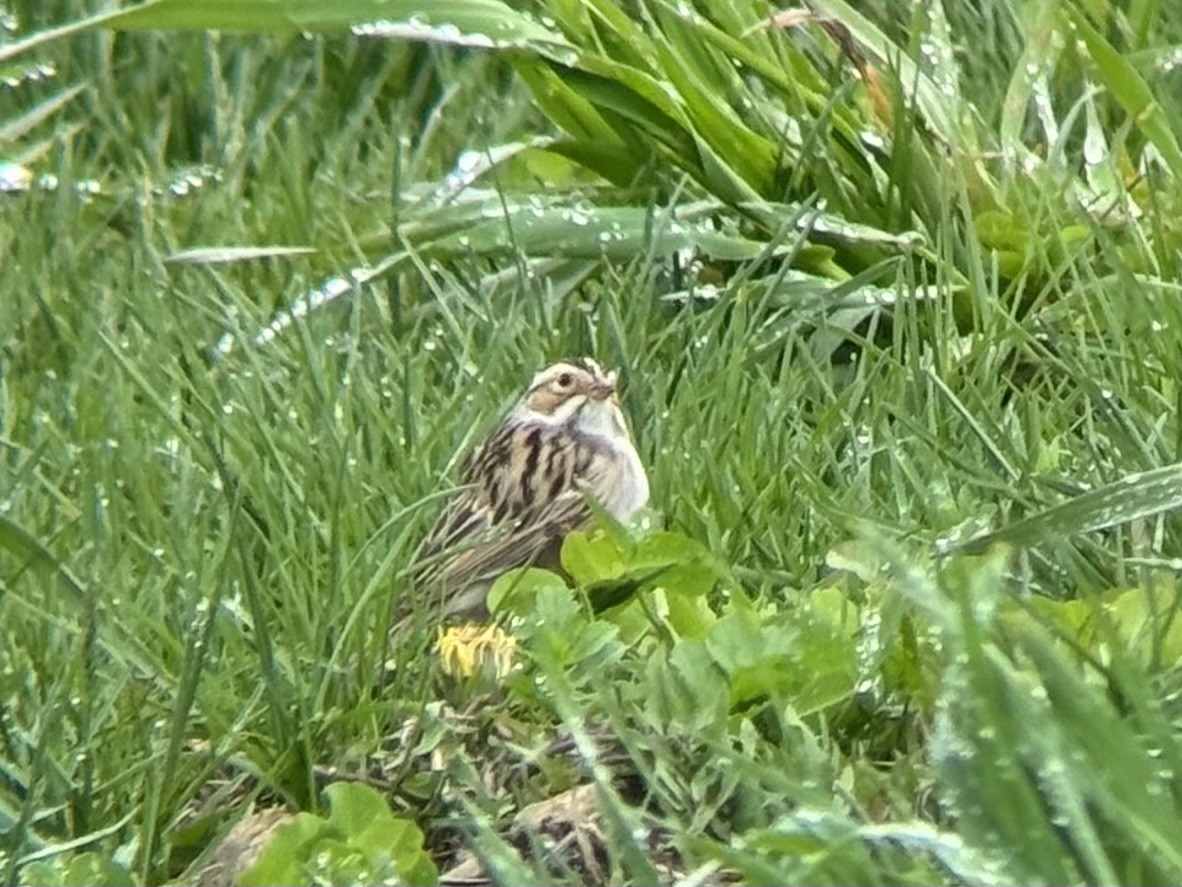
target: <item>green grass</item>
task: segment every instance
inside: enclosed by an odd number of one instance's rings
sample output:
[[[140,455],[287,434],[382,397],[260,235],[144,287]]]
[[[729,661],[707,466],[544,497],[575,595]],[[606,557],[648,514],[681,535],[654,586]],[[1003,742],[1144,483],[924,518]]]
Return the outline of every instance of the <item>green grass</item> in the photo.
[[[779,21],[763,3],[576,3],[430,5],[256,0],[206,7],[169,0],[93,23],[69,3],[17,3],[0,64],[0,158],[30,170],[34,186],[0,196],[0,864],[4,882],[186,881],[251,802],[311,813],[271,856],[274,874],[318,863],[322,878],[434,877],[415,851],[422,840],[441,871],[465,845],[503,882],[652,882],[678,871],[734,870],[748,883],[1178,883],[1182,744],[1178,743],[1181,378],[1179,72],[1165,63],[1182,39],[1165,3],[972,4],[814,3],[839,26]],[[578,594],[531,575],[516,606],[519,670],[500,685],[440,675],[429,618],[388,649],[387,625],[408,559],[456,477],[457,461],[547,360],[585,352],[623,370],[625,404],[654,489],[647,541],[614,533],[567,547]],[[604,855],[588,870],[517,832],[513,817],[527,805],[582,783],[596,786]],[[355,38],[347,27],[376,18],[458,25],[423,42]],[[289,322],[308,294],[362,266],[373,273],[350,292]],[[362,798],[324,783],[364,777],[393,814]],[[596,612],[591,605],[632,582],[625,605]],[[370,679],[390,656],[399,666],[382,688]],[[256,259],[214,250],[272,249]],[[495,156],[472,182],[456,177]],[[17,41],[70,24],[54,39]]]

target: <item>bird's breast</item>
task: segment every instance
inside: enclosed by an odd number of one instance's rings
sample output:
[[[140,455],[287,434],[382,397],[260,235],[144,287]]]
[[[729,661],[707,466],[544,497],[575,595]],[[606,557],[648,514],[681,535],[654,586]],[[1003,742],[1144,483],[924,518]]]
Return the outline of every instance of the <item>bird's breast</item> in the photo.
[[[575,425],[576,433],[593,442],[600,465],[589,479],[594,493],[606,511],[619,521],[626,521],[648,502],[649,486],[644,468],[627,429],[626,423],[618,405],[614,400],[587,403],[579,412]]]
[[[626,439],[618,445],[618,457],[620,464],[619,478],[614,498],[614,507],[608,507],[609,512],[618,520],[626,521],[647,504],[649,497],[649,487],[646,472],[631,440]]]
[[[644,467],[632,442],[628,437],[611,436],[597,438],[596,445],[595,467],[589,474],[591,490],[604,509],[617,520],[626,521],[648,502],[649,487]]]

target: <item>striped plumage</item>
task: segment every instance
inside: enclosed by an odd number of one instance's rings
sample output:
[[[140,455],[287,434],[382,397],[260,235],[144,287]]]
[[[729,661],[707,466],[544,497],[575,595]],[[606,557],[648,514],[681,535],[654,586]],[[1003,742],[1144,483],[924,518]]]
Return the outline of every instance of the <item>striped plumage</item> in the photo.
[[[560,541],[570,532],[589,523],[594,513],[587,496],[618,520],[626,520],[648,501],[648,482],[618,403],[615,372],[607,373],[591,358],[559,362],[537,374],[522,397],[467,460],[460,479],[464,487],[444,510],[418,550],[413,581],[416,599],[443,615],[479,615],[485,612],[485,596],[494,579],[511,568],[529,564],[556,566]]]

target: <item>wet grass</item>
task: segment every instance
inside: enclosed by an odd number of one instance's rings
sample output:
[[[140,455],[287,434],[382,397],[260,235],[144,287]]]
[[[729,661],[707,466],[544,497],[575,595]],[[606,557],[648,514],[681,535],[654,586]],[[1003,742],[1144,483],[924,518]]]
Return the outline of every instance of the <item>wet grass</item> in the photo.
[[[737,871],[748,883],[1178,882],[1177,738],[1179,427],[1178,193],[1176,71],[1163,62],[1182,37],[1157,4],[1138,3],[1092,35],[1075,4],[1032,21],[1004,2],[924,20],[894,3],[870,4],[870,23],[827,1],[862,55],[814,23],[752,31],[765,11],[700,4],[697,23],[660,4],[618,20],[604,3],[546,10],[581,54],[556,60],[526,31],[510,54],[452,45],[289,34],[259,18],[256,34],[88,30],[3,59],[15,84],[0,92],[0,155],[33,178],[0,198],[0,867],[7,881],[183,880],[251,803],[325,813],[324,784],[349,777],[373,784],[395,815],[415,821],[440,869],[470,846],[502,882],[653,881],[676,871]],[[577,552],[586,580],[577,596],[534,577],[516,632],[520,670],[495,685],[440,675],[429,620],[389,649],[385,628],[407,559],[455,478],[458,458],[547,360],[585,352],[622,369],[625,406],[653,484],[649,550],[610,536]],[[514,830],[517,811],[582,783],[596,786],[598,854],[549,855]],[[76,17],[66,3],[14,8],[21,35]],[[955,95],[931,92],[890,72],[908,58]],[[625,605],[594,613],[587,600],[633,580]],[[643,583],[643,556],[677,568],[659,589]],[[702,24],[759,49],[734,72],[735,47]],[[680,105],[645,92],[644,77],[669,84]],[[399,668],[379,691],[370,678],[391,657]],[[290,313],[327,284],[332,303]],[[1142,86],[1167,113],[1144,113]],[[1090,50],[1062,48],[1075,32]]]

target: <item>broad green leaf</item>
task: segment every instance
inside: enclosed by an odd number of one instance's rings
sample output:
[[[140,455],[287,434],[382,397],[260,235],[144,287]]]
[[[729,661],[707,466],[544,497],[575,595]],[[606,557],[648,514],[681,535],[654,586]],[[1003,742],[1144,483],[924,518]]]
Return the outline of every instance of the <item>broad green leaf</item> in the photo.
[[[791,240],[770,244],[739,233],[737,228],[718,227],[714,220],[729,209],[719,200],[702,200],[667,209],[597,203],[568,195],[557,198],[536,194],[524,199],[469,187],[461,200],[407,221],[398,228],[398,237],[426,256],[493,255],[519,250],[531,255],[627,261],[643,254],[667,255],[691,248],[707,258],[736,261],[786,255],[796,248]],[[838,244],[878,246],[892,251],[912,249],[917,243],[917,233],[892,234],[866,225],[850,224],[830,213],[807,211],[797,204],[762,202],[742,204],[743,212],[758,220],[763,228],[772,233],[786,224]],[[374,241],[374,247],[388,245],[385,236]],[[559,142],[545,150],[566,151]]]
[[[669,254],[688,249],[694,249],[711,258],[736,261],[755,258],[764,252],[764,244],[741,237],[721,233],[700,222],[681,223],[674,220],[667,225],[650,226],[648,209],[615,208],[581,210],[577,208],[546,212],[541,215],[522,213],[515,218],[514,233],[527,251],[583,258],[603,258],[613,261],[627,261],[649,248],[660,254]],[[503,242],[505,225],[494,223],[477,227],[470,235],[474,243],[484,242],[491,246]]]
[[[1122,479],[1071,499],[1063,503],[1017,521],[1002,529],[975,537],[963,543],[952,544],[940,550],[942,554],[980,554],[999,542],[1028,548],[1050,539],[1060,539],[1152,516],[1182,507],[1182,463],[1127,476]]]
[[[723,617],[707,634],[706,645],[718,663],[730,676],[732,707],[741,706],[773,694],[785,696],[800,714],[808,715],[848,698],[857,680],[853,641],[842,628],[832,623],[823,606],[816,614],[807,608],[796,614],[783,614],[773,623],[759,623],[751,612],[735,610]]]
[[[720,577],[720,573],[708,551],[703,545],[679,533],[663,532],[647,535],[637,544],[629,560],[628,567],[633,573],[640,574],[660,570],[647,585],[659,586],[677,595],[692,596],[705,595],[713,589]]]
[[[603,620],[589,619],[576,603],[569,589],[547,589],[537,592],[535,611],[523,630],[528,636],[530,649],[536,659],[555,667],[566,668],[581,664],[585,667],[600,667],[618,658],[621,653],[616,626]]]
[[[715,733],[725,729],[728,692],[726,675],[714,660],[702,640],[687,639],[677,643],[667,656],[661,653],[654,654],[648,665],[645,682],[654,690],[653,699],[657,706],[661,720],[691,731],[707,731]]]
[[[627,554],[621,541],[608,534],[591,535],[581,530],[568,535],[564,541],[560,555],[563,569],[579,584],[587,585],[620,577],[626,568]]]
[[[20,870],[20,884],[41,887],[70,887],[83,884],[99,887],[132,887],[137,881],[125,867],[97,852],[83,852],[76,854],[64,854],[54,859],[30,863]]]
[[[490,589],[487,598],[487,607],[492,614],[508,613],[521,616],[530,614],[533,610],[536,597],[542,591],[553,592],[569,596],[573,594],[560,577],[551,571],[537,568],[523,568],[509,571],[498,578]]]
[[[499,0],[446,0],[434,3],[410,0],[341,0],[329,4],[316,0],[207,0],[198,4],[185,0],[150,0],[137,6],[101,14],[0,47],[0,62],[37,48],[48,42],[100,27],[119,29],[174,29],[233,30],[263,33],[355,32],[362,34],[495,49],[530,48],[562,57],[570,48],[562,36]]]
[[[237,882],[240,887],[264,887],[268,885],[293,885],[305,883],[304,863],[311,848],[322,838],[332,833],[332,829],[324,819],[309,813],[300,813],[292,820],[279,827],[263,849],[255,863],[239,876]]]
[[[767,245],[748,238],[715,230],[711,224],[696,217],[684,221],[674,218],[664,222],[648,207],[596,206],[588,202],[555,204],[543,199],[511,200],[443,212],[429,221],[408,223],[399,233],[427,256],[498,254],[518,251],[531,256],[542,255],[627,261],[650,251],[664,255],[692,248],[711,258],[740,261],[760,257]],[[774,251],[781,254],[789,251],[787,244]]]
[[[353,839],[357,836],[363,834],[376,823],[393,822],[393,817],[384,799],[372,787],[357,783],[342,783],[329,784],[324,791],[329,800],[330,808],[328,823],[340,833]]]
[[[975,229],[982,244],[991,249],[1014,251],[1024,255],[1028,250],[1030,242],[1030,231],[1021,219],[1009,213],[997,210],[988,210],[979,214],[974,220]]]
[[[1024,604],[1050,623],[1064,637],[1103,660],[1108,659],[1113,647],[1122,650],[1146,669],[1155,672],[1168,668],[1182,659],[1182,620],[1178,611],[1179,601],[1175,589],[1163,583],[1159,586],[1114,589],[1094,596],[1061,601],[1043,597],[1034,597]],[[1029,624],[1029,617],[1024,608],[1012,605],[1003,609],[1002,623],[1015,629]]]
[[[690,597],[683,594],[665,595],[668,622],[681,638],[703,638],[718,619],[705,597]]]
[[[683,102],[669,90],[663,80],[650,74],[602,56],[584,53],[578,58],[578,71],[583,73],[586,79],[574,81],[576,88],[603,108],[616,112],[642,129],[661,135],[661,139],[669,145],[688,146],[688,132],[691,128],[691,121]]]
[[[332,805],[328,819],[303,812],[277,829],[255,863],[237,880],[240,885],[298,884],[328,876],[333,882],[356,882],[364,878],[386,878],[395,871],[403,883],[435,884],[439,876],[424,849],[422,832],[411,822],[394,816],[384,798],[372,787],[358,783],[334,783],[324,790]]]
[[[263,33],[288,32],[338,32],[360,27],[360,31],[408,39],[432,40],[498,48],[525,47],[537,42],[555,46],[565,43],[561,36],[498,0],[443,0],[434,3],[411,0],[339,0],[328,4],[314,0],[206,0],[198,5],[184,0],[153,0],[108,19],[104,25],[120,29],[189,29],[253,31]]]
[[[529,56],[516,60],[516,70],[530,88],[538,104],[556,124],[572,136],[576,144],[594,144],[597,151],[606,152],[608,157],[629,158],[629,166],[634,166],[644,150],[641,146],[632,145],[617,132],[593,103],[574,89],[545,62]],[[612,176],[604,175],[611,181]]]
[[[752,131],[726,103],[706,84],[699,81],[675,53],[664,47],[659,47],[666,75],[681,95],[687,111],[693,122],[693,129],[700,141],[709,144],[715,156],[720,158],[723,152],[736,176],[748,184],[755,194],[770,194],[777,170],[780,151],[772,141]]]
[[[423,848],[424,835],[411,821],[395,817],[384,798],[372,787],[358,783],[336,783],[324,789],[332,804],[328,822],[344,836],[349,846],[358,850],[369,860],[379,864],[384,857],[393,860],[400,875],[409,883],[433,883],[436,878],[434,867]],[[429,874],[429,880],[422,879]]]

